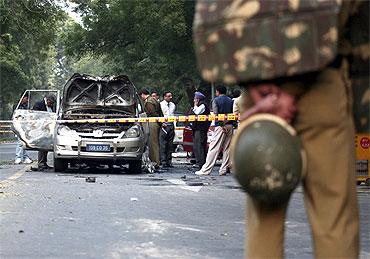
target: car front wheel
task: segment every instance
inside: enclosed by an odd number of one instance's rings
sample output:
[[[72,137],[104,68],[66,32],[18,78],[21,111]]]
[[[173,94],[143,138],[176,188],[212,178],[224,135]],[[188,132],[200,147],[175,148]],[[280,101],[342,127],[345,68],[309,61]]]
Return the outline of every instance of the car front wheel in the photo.
[[[57,172],[61,172],[65,171],[68,167],[68,163],[67,161],[62,159],[54,158],[54,171]]]
[[[129,164],[129,173],[141,173],[142,171],[142,161],[140,160],[136,160],[134,161],[130,161]]]

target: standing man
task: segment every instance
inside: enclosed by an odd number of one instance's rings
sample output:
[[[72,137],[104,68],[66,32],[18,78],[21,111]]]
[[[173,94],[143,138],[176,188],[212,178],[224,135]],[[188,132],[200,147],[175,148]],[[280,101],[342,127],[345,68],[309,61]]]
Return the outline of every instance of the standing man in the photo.
[[[174,123],[172,122],[166,122],[162,124],[159,136],[160,142],[160,155],[161,165],[164,167],[173,167],[172,162],[172,158],[173,142],[175,134]],[[176,105],[172,101],[172,92],[165,92],[163,95],[163,101],[160,103],[163,115],[166,117],[173,116],[175,115]]]
[[[208,150],[206,161],[200,170],[195,172],[196,175],[208,175],[212,172],[213,167],[216,162],[219,151],[223,148],[223,155],[222,164],[219,170],[219,175],[226,175],[230,167],[230,144],[232,136],[233,130],[233,123],[229,121],[216,121],[216,123],[213,137]],[[232,113],[233,109],[233,102],[231,98],[226,95],[226,87],[222,85],[216,87],[216,97],[212,103],[212,108],[215,115],[222,114],[227,114]]]
[[[28,164],[32,163],[32,161],[29,157],[29,155],[27,151],[25,150],[19,137],[17,137],[16,149],[15,160],[15,164],[19,164],[22,163],[22,159],[23,159],[23,163]],[[28,105],[29,97],[29,92],[26,92],[26,93],[23,97],[18,107],[16,107],[14,108],[21,109],[29,109]]]
[[[195,167],[201,168],[205,164],[207,152],[207,142],[208,130],[210,125],[210,121],[196,121],[192,123],[193,143],[193,150],[195,157],[196,162]],[[205,102],[205,97],[202,93],[198,91],[194,93],[194,106],[191,110],[191,114],[196,115],[210,115],[210,110],[208,106]]]
[[[35,103],[33,110],[44,111],[51,112],[55,112],[56,108],[55,106],[56,102],[56,99],[54,95],[50,94],[48,94],[40,101]],[[47,165],[47,159],[48,151],[44,150],[40,150],[39,152],[38,150],[38,169],[39,171],[43,171],[51,168],[51,167]]]
[[[149,129],[150,133],[149,142],[149,157],[151,161],[155,163],[155,168],[158,169],[160,164],[159,147],[159,131],[161,127],[161,123],[157,122],[152,122],[154,123],[149,123]],[[155,98],[151,97],[149,91],[146,89],[142,89],[138,93],[143,101],[144,101],[144,108],[149,118],[150,117],[162,117],[163,115],[161,109],[160,104]]]
[[[252,111],[274,113],[282,112],[279,116],[292,123],[300,137],[307,156],[307,169],[303,179],[304,199],[313,238],[313,257],[318,258],[359,258],[359,220],[356,187],[354,152],[354,129],[352,111],[352,91],[348,76],[348,58],[352,54],[351,45],[346,42],[347,38],[360,39],[348,26],[350,22],[355,22],[354,17],[366,16],[367,25],[357,22],[356,27],[367,26],[364,39],[367,39],[366,49],[369,54],[369,10],[367,1],[344,1],[338,6],[338,2],[328,2],[314,1],[316,7],[331,4],[323,19],[316,19],[320,13],[321,9],[311,9],[311,16],[307,15],[304,8],[306,1],[296,1],[296,6],[288,5],[294,14],[293,20],[289,15],[290,9],[282,11],[284,1],[264,1],[264,10],[270,9],[265,5],[274,4],[270,17],[263,15],[260,1],[207,2],[198,3],[195,23],[195,29],[210,17],[215,22],[218,14],[221,21],[225,21],[225,16],[238,18],[238,26],[231,24],[224,25],[222,33],[212,33],[212,40],[204,40],[201,35],[195,33],[199,60],[205,63],[200,65],[203,77],[210,81],[221,80],[231,83],[241,83],[247,88],[254,105]],[[276,208],[266,208],[248,196],[246,254],[246,258],[284,258],[284,227],[288,203]],[[279,27],[269,33],[260,33],[271,27],[271,21]],[[261,41],[249,40],[252,31]],[[248,5],[255,7],[252,12],[238,12],[247,9]],[[242,114],[243,119],[248,113],[252,114],[250,109]],[[279,103],[287,105],[284,109],[279,109]],[[285,46],[283,50],[278,50],[275,46]],[[206,65],[213,70],[208,72]],[[315,61],[326,60],[320,64]],[[296,110],[296,117],[292,120]]]

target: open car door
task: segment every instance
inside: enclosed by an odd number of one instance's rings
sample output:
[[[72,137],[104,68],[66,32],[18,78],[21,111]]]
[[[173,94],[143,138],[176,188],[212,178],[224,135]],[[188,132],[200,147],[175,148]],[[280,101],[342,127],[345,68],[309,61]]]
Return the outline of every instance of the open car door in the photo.
[[[24,144],[26,149],[43,150],[53,151],[53,135],[60,103],[60,92],[57,90],[27,90],[22,96],[17,105],[12,117],[12,126],[14,132]],[[45,96],[50,94],[54,95],[56,101],[54,102],[53,112],[34,110],[34,107],[37,102],[43,101]],[[28,100],[26,103],[22,103],[24,96],[28,96]]]

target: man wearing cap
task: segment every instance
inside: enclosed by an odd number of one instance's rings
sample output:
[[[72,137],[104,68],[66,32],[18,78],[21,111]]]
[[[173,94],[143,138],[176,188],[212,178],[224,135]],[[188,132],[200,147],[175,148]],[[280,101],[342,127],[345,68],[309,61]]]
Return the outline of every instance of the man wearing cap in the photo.
[[[215,125],[214,135],[211,141],[207,155],[206,161],[200,170],[195,172],[196,175],[208,175],[212,172],[213,167],[216,162],[219,151],[223,148],[223,155],[222,164],[219,170],[219,175],[226,175],[230,167],[230,146],[233,130],[233,122],[227,121],[216,121],[216,127]],[[226,96],[226,87],[222,85],[216,87],[216,97],[212,103],[212,108],[215,115],[232,113],[233,109],[233,101],[230,97]]]
[[[207,135],[210,124],[210,121],[196,121],[192,123],[193,143],[193,150],[195,157],[196,162],[195,167],[201,168],[205,164],[207,151]],[[210,115],[210,110],[208,106],[205,102],[205,97],[202,93],[198,91],[194,93],[194,106],[191,110],[191,114],[196,115]]]
[[[56,100],[55,96],[51,94],[47,94],[41,101],[35,103],[33,110],[44,111],[51,112],[55,112],[56,108],[55,106]],[[47,164],[47,159],[48,151],[43,150],[39,150],[41,151],[38,151],[38,170],[42,171],[46,170],[50,168]]]
[[[155,163],[155,168],[158,169],[160,164],[159,147],[159,132],[162,123],[156,122],[152,122],[154,123],[149,123],[149,129],[150,133],[149,142],[149,157],[151,161]],[[148,117],[162,117],[163,115],[160,105],[160,103],[154,98],[150,96],[150,92],[146,89],[141,89],[138,94],[144,102],[144,107],[146,114],[147,112]]]

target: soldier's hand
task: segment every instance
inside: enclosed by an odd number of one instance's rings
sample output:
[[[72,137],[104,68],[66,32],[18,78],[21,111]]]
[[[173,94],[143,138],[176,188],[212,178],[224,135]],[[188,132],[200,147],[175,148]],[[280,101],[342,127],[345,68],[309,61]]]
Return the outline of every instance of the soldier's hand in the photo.
[[[273,114],[282,118],[290,124],[297,111],[296,101],[294,96],[282,90],[275,85],[271,84],[264,84],[257,86],[251,87],[249,90],[250,96],[255,104],[253,107],[245,111],[241,116],[241,120],[247,119],[249,117],[255,114],[262,113],[268,113]]]
[[[270,94],[265,97],[264,97],[257,102],[256,103],[256,107],[260,114],[261,113],[274,113],[277,107],[278,95],[276,94]]]

